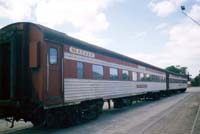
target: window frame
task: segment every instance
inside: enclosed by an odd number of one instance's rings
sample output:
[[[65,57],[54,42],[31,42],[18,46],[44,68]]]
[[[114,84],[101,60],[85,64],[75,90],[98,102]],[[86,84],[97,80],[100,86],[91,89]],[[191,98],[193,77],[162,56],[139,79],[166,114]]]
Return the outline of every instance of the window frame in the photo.
[[[97,80],[103,80],[105,76],[104,73],[104,66],[102,65],[96,64],[92,64],[92,79]],[[97,78],[94,78],[93,71],[94,73],[93,68],[93,66],[97,66],[102,67],[103,71],[102,69],[102,78],[101,79]]]
[[[58,49],[54,47],[50,47],[49,50],[49,63],[50,65],[54,65],[58,64]],[[51,49],[57,50],[56,51],[56,59],[55,57],[56,61],[57,62],[51,62]]]
[[[129,81],[129,71],[127,70],[122,70],[122,79],[124,81]],[[123,72],[126,71],[127,73],[127,79],[124,79],[123,75],[124,73]]]
[[[118,80],[119,78],[118,68],[116,68],[110,67],[109,70],[109,80]],[[117,78],[115,79],[111,79],[111,69],[115,69],[117,73]]]
[[[140,73],[140,81],[145,81],[145,73],[141,72]],[[143,76],[143,78],[141,78],[141,73]]]
[[[151,80],[150,79],[150,75],[151,74],[147,73],[145,75],[145,81],[150,82]]]
[[[80,79],[84,79],[84,62],[78,61],[77,62],[77,67],[76,65],[77,71],[77,78]],[[79,70],[78,72],[79,69],[78,66],[80,62],[82,65],[82,77],[79,77],[79,72],[78,74]]]
[[[132,81],[138,81],[138,73],[137,72],[132,71]],[[134,78],[136,78],[135,80]],[[137,76],[135,77],[135,76]]]

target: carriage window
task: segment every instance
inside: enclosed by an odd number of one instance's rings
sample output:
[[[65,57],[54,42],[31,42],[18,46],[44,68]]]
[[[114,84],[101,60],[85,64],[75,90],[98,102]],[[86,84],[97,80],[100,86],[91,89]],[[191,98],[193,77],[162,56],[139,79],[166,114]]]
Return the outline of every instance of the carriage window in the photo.
[[[145,79],[144,73],[140,73],[140,81],[144,81]]]
[[[165,82],[166,81],[164,76],[161,76],[162,79],[161,82]]]
[[[50,60],[50,64],[57,64],[57,61],[58,53],[56,48],[50,48],[49,51]]]
[[[128,71],[127,70],[123,70],[122,73],[122,79],[124,80],[128,80],[129,78]]]
[[[133,81],[137,81],[137,73],[136,72],[132,72],[132,79]]]
[[[103,66],[99,65],[93,65],[92,68],[92,78],[95,79],[103,79],[104,76],[103,71],[104,73],[103,69]]]
[[[145,77],[145,79],[146,81],[150,81],[150,74],[146,74]]]
[[[115,68],[110,68],[110,80],[117,80],[118,78],[118,70]]]
[[[83,78],[84,72],[84,66],[82,62],[77,62],[77,78]]]

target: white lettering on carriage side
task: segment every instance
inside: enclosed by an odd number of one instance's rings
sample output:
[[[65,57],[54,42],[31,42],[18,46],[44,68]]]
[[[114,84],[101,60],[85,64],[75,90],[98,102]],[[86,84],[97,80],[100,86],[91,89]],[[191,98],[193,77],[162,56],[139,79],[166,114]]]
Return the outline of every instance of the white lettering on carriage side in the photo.
[[[69,52],[75,54],[87,57],[94,58],[95,56],[96,55],[92,52],[87,51],[80,49],[72,47],[70,47],[69,50]]]

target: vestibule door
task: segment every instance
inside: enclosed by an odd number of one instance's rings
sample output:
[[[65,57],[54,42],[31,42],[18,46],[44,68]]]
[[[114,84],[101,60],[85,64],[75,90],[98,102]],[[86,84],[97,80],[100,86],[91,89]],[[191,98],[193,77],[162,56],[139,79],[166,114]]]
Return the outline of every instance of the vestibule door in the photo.
[[[50,104],[58,104],[62,103],[63,99],[62,84],[62,65],[63,50],[63,46],[55,44],[49,43],[48,46],[48,59],[47,76],[47,80],[48,78],[47,85],[47,103]]]

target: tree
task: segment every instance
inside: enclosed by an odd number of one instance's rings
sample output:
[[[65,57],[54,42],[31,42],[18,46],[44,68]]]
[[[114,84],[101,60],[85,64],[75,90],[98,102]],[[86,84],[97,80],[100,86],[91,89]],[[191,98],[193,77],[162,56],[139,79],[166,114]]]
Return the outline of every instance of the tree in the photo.
[[[194,86],[200,86],[200,74],[198,75],[193,79],[192,78],[191,85]]]
[[[180,67],[180,70],[183,75],[188,75],[189,73],[187,71],[187,67]]]
[[[177,73],[175,74],[188,75],[187,72],[187,67],[183,67],[177,66],[172,65],[172,66],[167,67],[166,70],[172,72]]]

